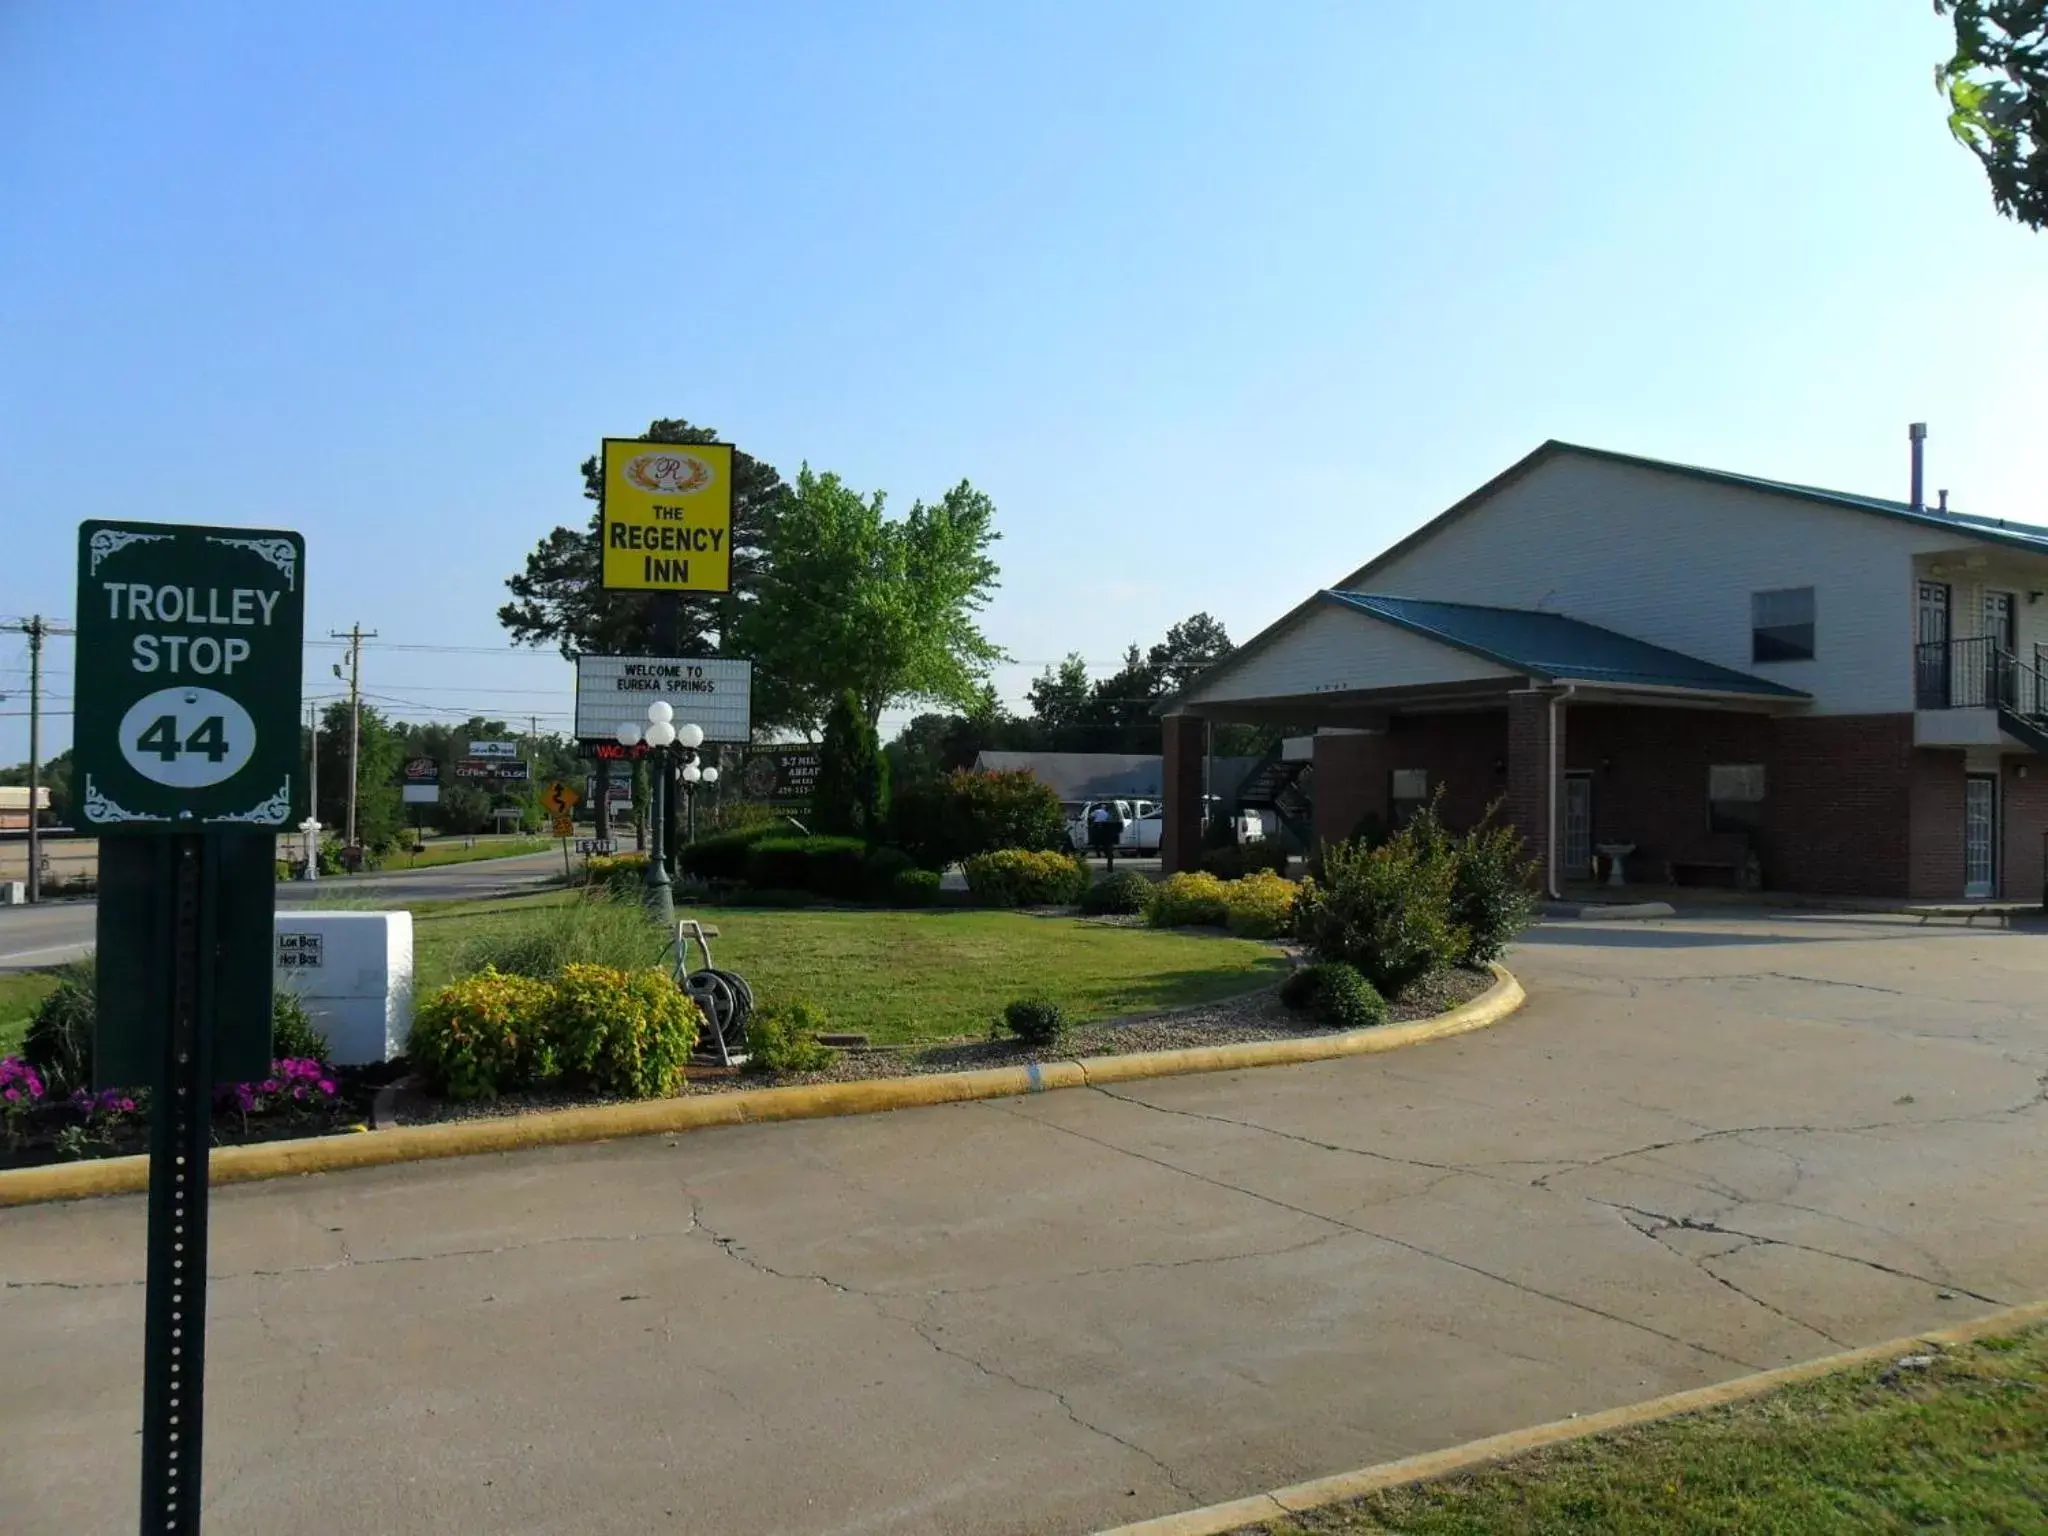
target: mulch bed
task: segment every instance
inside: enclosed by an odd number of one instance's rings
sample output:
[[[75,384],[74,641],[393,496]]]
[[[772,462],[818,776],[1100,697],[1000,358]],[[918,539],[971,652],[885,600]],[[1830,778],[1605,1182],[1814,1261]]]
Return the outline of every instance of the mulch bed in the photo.
[[[624,1102],[592,1093],[538,1092],[511,1094],[492,1101],[458,1102],[440,1100],[401,1077],[402,1063],[337,1070],[344,1101],[333,1113],[250,1118],[245,1125],[233,1111],[215,1114],[214,1144],[226,1146],[331,1134],[368,1125],[417,1125]],[[1292,1038],[1330,1032],[1281,1006],[1275,986],[1213,1003],[1074,1026],[1057,1060]],[[1020,1065],[1038,1056],[1013,1038],[848,1049],[823,1072],[775,1075],[709,1071],[686,1084],[685,1095],[727,1093],[763,1087],[832,1083]],[[1391,1006],[1391,1023],[1414,1022],[1438,1015],[1480,996],[1494,981],[1489,972],[1457,969],[1428,978]],[[32,1136],[12,1152],[0,1147],[0,1169],[69,1161],[45,1135]],[[147,1126],[136,1124],[91,1153],[95,1157],[147,1152]],[[378,1103],[379,1089],[396,1081],[396,1090]]]
[[[1291,1038],[1330,1032],[1281,1006],[1275,986],[1214,1003],[1074,1026],[1064,1049],[1051,1059],[1112,1055]],[[932,1044],[859,1048],[842,1052],[832,1066],[815,1073],[703,1075],[686,1084],[685,1096],[733,1092],[758,1088],[855,1081],[1020,1065],[1039,1055],[1012,1038],[966,1039]],[[424,1093],[406,1093],[395,1104],[394,1124],[420,1124],[612,1103],[620,1100],[587,1094],[535,1093],[508,1095],[494,1101],[459,1103],[438,1100]],[[1490,971],[1454,970],[1427,979],[1390,1007],[1391,1023],[1427,1020],[1478,997],[1494,983]]]

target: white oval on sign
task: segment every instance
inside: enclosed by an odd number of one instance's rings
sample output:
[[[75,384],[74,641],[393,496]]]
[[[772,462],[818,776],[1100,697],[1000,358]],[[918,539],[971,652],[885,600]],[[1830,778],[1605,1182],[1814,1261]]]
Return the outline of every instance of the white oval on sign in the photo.
[[[159,690],[137,701],[124,715],[119,728],[119,743],[125,759],[136,772],[157,783],[178,788],[202,788],[226,781],[248,764],[256,746],[256,728],[250,715],[236,700],[212,689],[186,687]]]

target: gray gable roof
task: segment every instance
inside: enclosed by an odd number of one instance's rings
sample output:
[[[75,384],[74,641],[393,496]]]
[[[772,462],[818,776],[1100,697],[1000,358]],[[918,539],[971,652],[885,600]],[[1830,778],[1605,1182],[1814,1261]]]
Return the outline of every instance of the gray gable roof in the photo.
[[[1809,697],[1804,692],[1558,613],[1393,597],[1334,590],[1321,593],[1321,598],[1543,680],[1654,687],[1799,700]]]
[[[984,750],[976,757],[975,769],[983,771],[1028,771],[1049,787],[1062,802],[1077,803],[1095,799],[1162,799],[1164,779],[1162,756],[1154,754],[1077,753]],[[1244,757],[1219,757],[1214,759],[1211,792],[1226,798],[1258,760]]]

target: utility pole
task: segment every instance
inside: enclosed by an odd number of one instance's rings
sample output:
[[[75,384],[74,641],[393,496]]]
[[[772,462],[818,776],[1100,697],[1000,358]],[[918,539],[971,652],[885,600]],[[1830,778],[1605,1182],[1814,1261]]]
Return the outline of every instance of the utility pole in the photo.
[[[40,693],[42,647],[46,636],[74,634],[74,629],[50,623],[37,614],[26,620],[7,626],[26,634],[29,640],[30,662],[27,865],[26,891],[28,903],[34,904],[40,900],[41,852],[39,803],[41,790]]]
[[[360,664],[362,641],[377,638],[377,631],[364,631],[358,622],[347,632],[330,631],[331,638],[349,640],[350,659],[348,680],[350,689],[349,781],[346,798],[344,847],[355,848],[357,838],[357,813],[359,785],[360,707]]]
[[[318,880],[319,844],[317,832],[311,829],[317,826],[319,813],[318,800],[319,778],[319,704],[310,700],[307,707],[310,732],[308,811],[306,838],[305,880]]]

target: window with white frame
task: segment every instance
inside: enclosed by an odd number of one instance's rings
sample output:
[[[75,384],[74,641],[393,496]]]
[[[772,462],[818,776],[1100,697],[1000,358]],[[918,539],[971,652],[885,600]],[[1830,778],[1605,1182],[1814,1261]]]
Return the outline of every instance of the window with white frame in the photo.
[[[1754,834],[1761,830],[1765,797],[1765,770],[1762,764],[1723,764],[1710,766],[1708,789],[1710,830],[1716,833]]]

